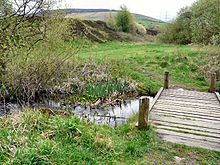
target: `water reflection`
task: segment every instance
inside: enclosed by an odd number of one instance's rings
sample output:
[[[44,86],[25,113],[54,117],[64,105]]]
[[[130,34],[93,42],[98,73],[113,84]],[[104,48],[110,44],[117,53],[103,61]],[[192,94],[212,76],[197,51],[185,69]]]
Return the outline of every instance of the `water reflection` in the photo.
[[[124,103],[119,105],[113,106],[107,106],[103,108],[97,108],[93,109],[89,106],[84,107],[80,105],[75,107],[72,107],[67,105],[63,105],[59,103],[52,102],[48,102],[46,103],[48,107],[54,109],[54,108],[59,109],[64,109],[72,111],[73,113],[81,119],[87,120],[91,122],[93,122],[100,125],[108,125],[111,127],[116,127],[126,122],[128,119],[129,118],[135,114],[138,113],[139,109],[139,100],[137,99],[133,100],[124,101]],[[151,101],[153,99],[152,97]]]
[[[62,104],[61,102],[48,101],[44,101],[43,103],[35,105],[34,104],[32,108],[48,108],[56,110],[67,110],[72,112],[78,117],[83,120],[87,120],[91,122],[93,122],[99,125],[108,125],[113,128],[126,122],[128,119],[139,111],[139,102],[139,99],[129,100],[123,102],[122,104],[113,106],[111,105],[101,108],[91,108],[90,106],[86,106],[78,105],[78,106]],[[11,104],[6,106],[7,110],[0,108],[0,116],[7,114],[9,115],[18,110],[22,111],[23,108],[15,104]],[[153,98],[150,99],[153,100]]]

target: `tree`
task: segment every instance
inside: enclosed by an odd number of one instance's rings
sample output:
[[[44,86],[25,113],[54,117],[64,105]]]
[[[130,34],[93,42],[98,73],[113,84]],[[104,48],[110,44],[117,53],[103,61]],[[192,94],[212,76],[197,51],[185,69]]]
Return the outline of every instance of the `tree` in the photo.
[[[208,44],[211,43],[214,38],[218,39],[219,40],[215,42],[220,42],[220,0],[200,0],[193,4],[192,9],[192,13],[193,15],[191,23],[192,33],[192,38],[193,42],[198,43]]]
[[[126,6],[121,6],[121,10],[117,13],[116,18],[116,24],[119,29],[124,32],[129,32],[129,31],[132,27],[132,25],[134,21],[134,20],[131,13],[129,11]]]
[[[174,21],[166,26],[164,30],[163,28],[162,34],[160,35],[160,39],[164,42],[168,43],[183,44],[187,44],[191,43],[192,34],[191,25],[190,27],[192,17],[192,13],[190,8],[186,7],[188,8],[182,8],[178,14],[178,16],[175,21]]]
[[[168,25],[164,31],[161,36],[162,41],[172,43],[183,44],[187,44],[193,42],[193,43],[210,44],[220,44],[220,0],[198,0],[190,7],[185,8],[181,10],[178,16],[175,21]]]

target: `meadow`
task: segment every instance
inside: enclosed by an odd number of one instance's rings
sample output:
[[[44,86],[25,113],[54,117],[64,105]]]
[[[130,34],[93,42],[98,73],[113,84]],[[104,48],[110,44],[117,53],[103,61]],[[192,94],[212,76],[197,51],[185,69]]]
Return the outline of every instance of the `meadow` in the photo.
[[[80,60],[86,62],[93,61],[99,64],[103,64],[107,63],[110,67],[113,64],[118,64],[121,73],[121,77],[130,79],[136,82],[139,88],[139,92],[144,92],[147,94],[154,95],[159,89],[163,84],[163,75],[164,71],[169,71],[171,78],[171,86],[189,89],[194,89],[202,91],[208,91],[209,79],[205,76],[209,73],[206,68],[209,66],[209,59],[216,54],[212,52],[208,51],[207,47],[202,48],[198,46],[186,46],[172,45],[149,43],[134,43],[112,42],[113,43],[99,44],[93,45],[90,47],[82,49],[77,55]]]
[[[51,20],[53,23],[50,27],[45,39],[37,44],[27,53],[23,53],[27,50],[19,49],[8,57],[7,65],[7,69],[2,78],[1,90],[2,98],[6,101],[16,101],[25,105],[31,105],[35,100],[40,101],[41,97],[51,99],[55,99],[59,101],[66,100],[71,104],[82,103],[93,103],[100,99],[114,99],[129,94],[130,97],[145,95],[149,95],[154,96],[163,84],[163,77],[164,71],[170,71],[170,81],[171,87],[175,87],[203,91],[208,91],[209,85],[209,72],[217,71],[218,80],[219,82],[219,47],[214,46],[180,45],[141,42],[137,43],[131,42],[120,42],[116,41],[112,42],[98,43],[78,39],[74,41],[65,24],[58,21]],[[212,151],[162,142],[156,135],[152,127],[148,130],[140,131],[135,128],[135,124],[137,120],[137,115],[130,119],[127,124],[122,125],[115,129],[105,126],[98,126],[87,121],[81,121],[74,116],[64,115],[50,116],[52,115],[42,113],[36,109],[32,109],[9,116],[0,117],[0,162],[3,164],[118,164],[119,161],[123,164],[173,164],[175,157],[185,158],[183,162],[195,164],[220,164],[220,153]],[[218,89],[220,84],[218,81]]]

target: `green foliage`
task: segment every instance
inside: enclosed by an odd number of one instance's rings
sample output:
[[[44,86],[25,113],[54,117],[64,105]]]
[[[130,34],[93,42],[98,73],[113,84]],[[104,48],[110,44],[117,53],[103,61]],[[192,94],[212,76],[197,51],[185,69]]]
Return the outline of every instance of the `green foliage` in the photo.
[[[104,126],[98,126],[88,122],[80,120],[73,116],[66,117],[58,116],[51,116],[35,111],[36,112],[26,110],[22,113],[20,113],[10,118],[0,118],[0,137],[1,141],[0,146],[0,162],[3,164],[122,164],[151,164],[156,162],[163,165],[165,161],[168,164],[173,164],[174,158],[176,156],[185,158],[190,162],[194,162],[197,164],[219,164],[220,156],[219,152],[210,151],[203,149],[192,148],[181,145],[174,145],[165,143],[158,140],[155,133],[152,128],[147,131],[139,131],[134,127],[136,119],[136,117],[127,124],[114,129]]]
[[[169,24],[162,29],[162,33],[159,36],[160,40],[165,43],[185,44],[187,44],[191,43],[192,34],[190,25],[192,17],[192,13],[190,8],[183,8],[179,13],[179,14],[176,20],[173,22]]]
[[[77,50],[77,46],[65,43],[63,39],[63,34],[66,33],[66,24],[65,20],[61,25],[59,19],[52,18],[51,20],[47,19],[48,27],[48,31],[44,41],[35,45],[31,52],[27,53],[23,53],[28,50],[24,48],[16,49],[16,56],[14,56],[15,53],[11,53],[7,55],[10,60],[7,61],[7,68],[6,72],[2,75],[1,84],[5,86],[8,91],[7,95],[4,95],[3,91],[0,91],[3,96],[8,99],[13,98],[14,100],[18,100],[23,103],[29,103],[38,97],[41,90],[47,91],[57,85],[62,84],[67,77],[68,70],[72,70],[67,66],[66,60],[73,56]]]
[[[82,92],[82,96],[85,100],[89,100],[94,101],[100,99],[104,99],[110,97],[115,94],[118,95],[122,95],[126,93],[127,92],[129,92],[134,89],[130,89],[129,83],[125,81],[123,82],[122,82],[117,79],[105,82],[98,83],[100,84],[88,85]]]
[[[184,44],[194,43],[209,44],[219,45],[220,43],[220,33],[219,35],[220,27],[220,4],[219,0],[198,0],[198,1],[194,3],[191,7],[183,8],[180,12],[178,16],[175,21],[167,25],[160,36],[160,40],[163,42],[167,43]]]
[[[218,0],[200,0],[193,4],[192,9],[193,17],[191,22],[192,34],[192,41],[196,43],[201,43],[206,44],[213,43],[213,39],[215,44],[220,44],[220,39],[219,41],[220,36],[219,31],[220,33],[220,1]]]
[[[122,6],[120,11],[117,13],[116,18],[116,24],[119,29],[124,32],[129,32],[132,27],[132,25],[134,21],[132,14],[130,13],[126,6]]]
[[[10,1],[6,0],[0,0],[0,15],[2,16],[11,14],[13,9],[12,10],[12,5]]]

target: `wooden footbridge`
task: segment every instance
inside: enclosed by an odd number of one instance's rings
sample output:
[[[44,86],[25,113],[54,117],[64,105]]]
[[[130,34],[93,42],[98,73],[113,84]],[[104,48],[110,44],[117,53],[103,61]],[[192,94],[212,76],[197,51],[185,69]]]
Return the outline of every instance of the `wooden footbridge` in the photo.
[[[180,89],[168,89],[168,83],[169,79],[168,78],[169,73],[167,71],[165,74],[165,79],[164,88],[161,88],[151,105],[149,103],[149,99],[146,97],[142,97],[140,100],[140,106],[139,121],[138,128],[144,128],[150,123],[156,127],[156,131],[159,137],[164,140],[169,142],[191,146],[204,148],[213,150],[220,151],[220,98],[219,94],[215,90],[215,76],[213,75],[211,80],[210,91],[212,93],[205,92],[191,91]]]

